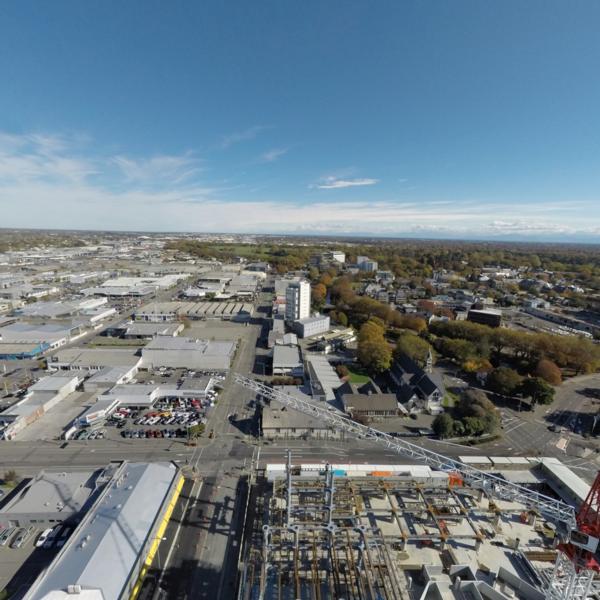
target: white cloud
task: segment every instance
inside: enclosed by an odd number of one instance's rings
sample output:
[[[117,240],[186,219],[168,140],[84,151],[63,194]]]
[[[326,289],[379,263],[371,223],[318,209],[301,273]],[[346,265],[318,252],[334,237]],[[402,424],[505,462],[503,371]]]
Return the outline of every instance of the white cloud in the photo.
[[[0,134],[0,182],[47,180],[77,182],[82,181],[97,171],[93,160],[76,156],[73,151],[68,153],[69,143],[64,137],[33,134],[20,136],[16,135]]]
[[[364,178],[344,179],[330,176],[324,178],[321,182],[311,187],[315,187],[318,189],[340,189],[361,186],[369,186],[378,183],[378,179],[368,178]]]
[[[247,129],[224,136],[221,141],[220,146],[222,149],[226,149],[238,143],[251,140],[255,138],[259,133],[266,128],[263,126],[257,125],[247,128]]]
[[[266,163],[273,162],[277,160],[283,156],[288,152],[288,148],[277,148],[269,150],[261,155],[259,160]]]
[[[179,231],[196,231],[360,234],[386,236],[404,235],[510,239],[600,239],[600,202],[594,199],[577,201],[569,199],[535,203],[524,201],[486,202],[478,198],[462,199],[435,198],[400,202],[392,199],[376,201],[325,201],[302,203],[288,197],[249,201],[241,195],[246,188],[214,186],[199,181],[200,161],[191,154],[131,158],[124,155],[113,157],[83,154],[81,143],[60,136],[4,135],[0,133],[0,192],[1,224],[5,227],[23,227]],[[344,187],[344,183],[376,180],[351,179],[348,174],[323,179],[321,185]]]
[[[189,153],[182,155],[159,155],[148,158],[141,158],[135,159],[124,156],[116,156],[112,160],[128,181],[143,183],[153,183],[160,181],[171,184],[183,183],[198,174],[200,170],[200,162]]]

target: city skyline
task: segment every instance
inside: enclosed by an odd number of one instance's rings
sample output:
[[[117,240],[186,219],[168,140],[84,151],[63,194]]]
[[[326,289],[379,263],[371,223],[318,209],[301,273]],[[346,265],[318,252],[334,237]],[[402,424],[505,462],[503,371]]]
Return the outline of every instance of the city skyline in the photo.
[[[366,6],[359,2],[304,4],[302,9],[269,2],[258,8],[241,4],[161,7],[159,3],[120,5],[85,6],[64,2],[32,11],[17,5],[2,8],[0,65],[9,84],[0,99],[0,200],[3,227],[138,231],[162,231],[588,242],[600,242],[600,171],[598,161],[600,83],[592,77],[600,52],[594,25],[600,9],[590,2],[570,7],[557,2],[491,5],[472,2],[430,6],[413,4]]]

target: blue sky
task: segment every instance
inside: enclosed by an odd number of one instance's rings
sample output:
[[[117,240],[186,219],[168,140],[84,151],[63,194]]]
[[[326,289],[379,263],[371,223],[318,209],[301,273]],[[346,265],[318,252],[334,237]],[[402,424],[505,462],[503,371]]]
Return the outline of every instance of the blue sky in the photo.
[[[14,0],[0,4],[0,226],[196,231],[319,233],[506,239],[600,241],[600,4],[595,0],[412,1],[320,0],[127,2]]]

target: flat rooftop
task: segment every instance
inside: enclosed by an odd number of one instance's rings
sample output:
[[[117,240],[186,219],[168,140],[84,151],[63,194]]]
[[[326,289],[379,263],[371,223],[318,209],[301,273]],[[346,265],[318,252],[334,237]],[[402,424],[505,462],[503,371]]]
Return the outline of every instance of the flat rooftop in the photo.
[[[95,349],[71,348],[69,349],[59,350],[52,358],[49,364],[50,368],[56,363],[65,364],[73,368],[100,367],[120,367],[125,366],[134,367],[140,362],[141,357],[136,355],[138,349]]]
[[[70,598],[66,588],[70,585],[80,585],[83,591],[77,596],[83,600],[118,600],[126,591],[126,587],[135,568],[138,558],[142,555],[150,534],[178,474],[176,466],[171,463],[124,463],[115,474],[112,480],[90,510],[80,525],[45,572],[41,574],[25,595],[26,600],[56,600]]]
[[[31,513],[63,512],[72,513],[78,512],[88,500],[96,488],[96,481],[100,471],[47,472],[43,471],[26,483],[24,487],[9,497],[0,510],[0,522],[4,519],[10,519],[12,515]]]

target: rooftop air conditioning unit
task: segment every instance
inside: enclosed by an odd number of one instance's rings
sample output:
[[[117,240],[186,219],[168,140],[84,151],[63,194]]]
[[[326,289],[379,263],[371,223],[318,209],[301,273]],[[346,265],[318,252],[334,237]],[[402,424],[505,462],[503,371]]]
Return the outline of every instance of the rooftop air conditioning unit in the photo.
[[[79,594],[83,591],[81,585],[77,584],[72,584],[74,585],[68,585],[67,588],[67,593],[70,594]]]

